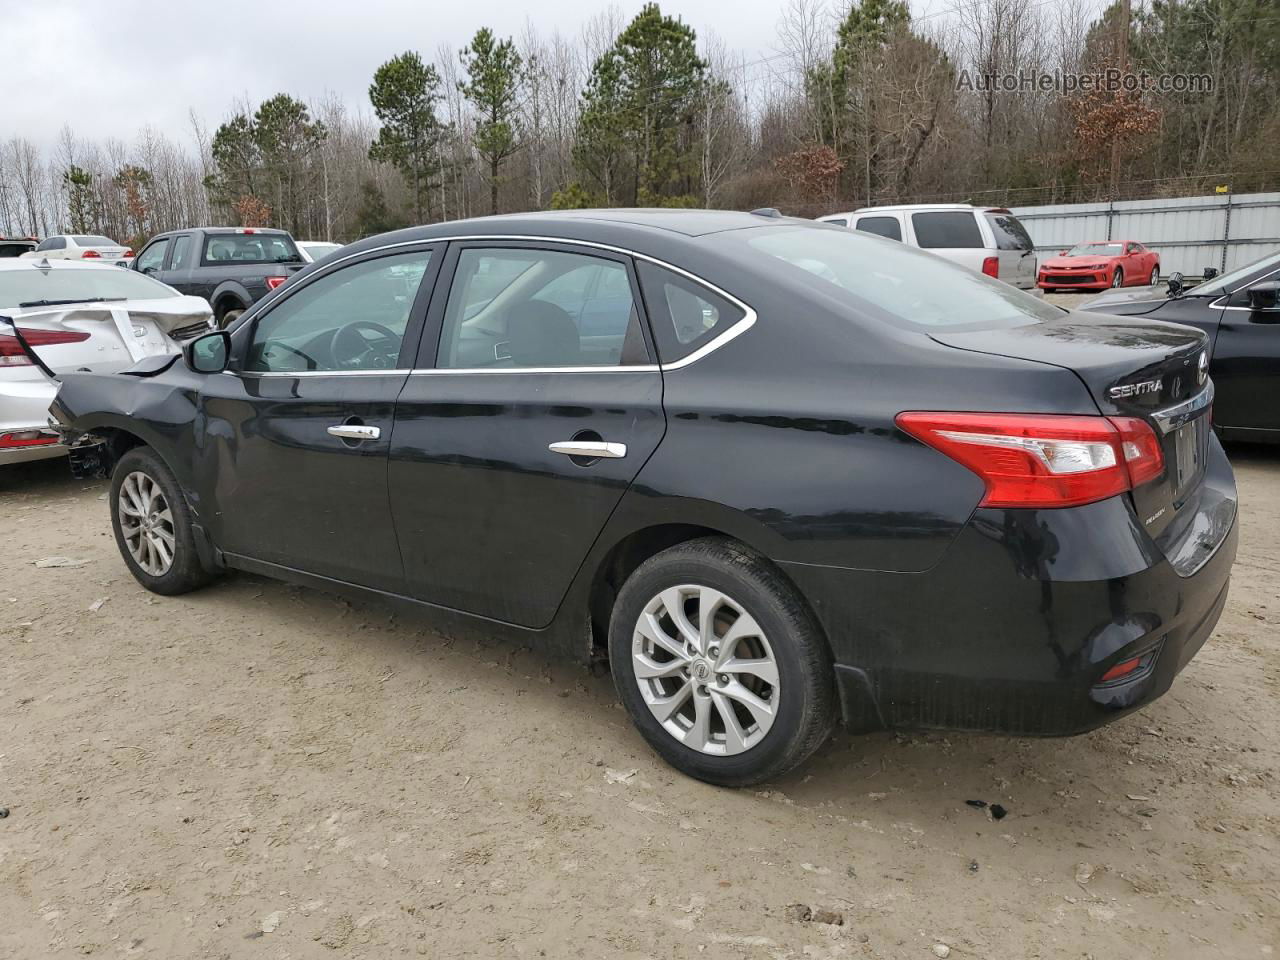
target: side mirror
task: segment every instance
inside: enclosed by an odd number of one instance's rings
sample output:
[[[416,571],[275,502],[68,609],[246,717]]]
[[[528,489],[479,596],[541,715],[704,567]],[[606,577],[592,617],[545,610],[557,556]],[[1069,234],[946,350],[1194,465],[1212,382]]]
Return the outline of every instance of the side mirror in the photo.
[[[183,348],[183,358],[188,368],[195,372],[205,374],[215,374],[223,372],[227,367],[230,355],[230,334],[225,331],[215,331],[200,336],[188,342]]]
[[[1254,310],[1276,310],[1280,294],[1280,281],[1266,281],[1255,285],[1249,288],[1248,293],[1250,308]]]
[[[1168,277],[1168,295],[1172,297],[1181,293],[1184,288],[1183,281],[1183,275],[1180,271],[1175,271]]]
[[[1205,267],[1203,271],[1203,279],[1206,281],[1213,279],[1219,275],[1218,269],[1213,267]]]

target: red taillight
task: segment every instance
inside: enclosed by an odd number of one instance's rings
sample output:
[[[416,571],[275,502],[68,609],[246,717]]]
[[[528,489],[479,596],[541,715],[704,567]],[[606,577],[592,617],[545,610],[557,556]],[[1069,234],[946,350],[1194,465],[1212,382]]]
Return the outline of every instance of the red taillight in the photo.
[[[287,278],[285,277],[266,277],[266,283],[269,290],[274,290],[284,283]]]
[[[982,269],[982,273],[993,278],[999,278],[999,263],[997,257],[987,257],[983,259]]]
[[[53,331],[21,329],[23,337],[32,348],[70,343],[81,342],[89,339],[89,333],[80,331]],[[10,334],[0,334],[0,367],[31,365],[31,361],[26,355],[16,337]]]
[[[100,258],[101,254],[97,250],[88,249],[83,252],[81,256],[82,259]]]
[[[121,256],[124,258],[129,258],[135,255],[133,249],[126,249]]]
[[[0,448],[14,448],[47,445],[57,443],[59,438],[55,435],[33,430],[0,434]]]
[[[1065,415],[907,412],[898,415],[896,422],[906,432],[962,464],[982,478],[987,487],[981,506],[1000,507],[1048,508],[1073,506],[1102,500],[1124,492],[1161,474],[1164,460],[1153,431],[1142,419]]]
[[[1140,667],[1142,658],[1139,657],[1120,662],[1105,672],[1099,682],[1104,683],[1116,680],[1132,674]]]

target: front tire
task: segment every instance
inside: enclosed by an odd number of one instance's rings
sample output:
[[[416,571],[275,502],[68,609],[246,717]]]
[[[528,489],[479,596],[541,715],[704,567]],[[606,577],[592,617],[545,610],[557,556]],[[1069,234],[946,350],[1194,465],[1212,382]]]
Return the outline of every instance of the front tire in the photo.
[[[1160,277],[1159,272],[1159,267],[1155,266],[1152,271],[1149,282],[1149,286],[1158,286]]]
[[[808,758],[828,738],[837,716],[832,661],[820,629],[796,591],[769,562],[736,542],[717,537],[681,543],[650,558],[630,576],[618,594],[610,622],[609,649],[615,687],[630,717],[648,743],[672,766],[692,777],[720,786],[745,786],[781,776]]]
[[[1111,283],[1112,288],[1118,288],[1124,285],[1124,274],[1122,268],[1116,266]]]
[[[210,582],[212,576],[201,564],[193,536],[190,511],[176,479],[165,463],[150,447],[134,447],[120,458],[113,471],[110,496],[111,518],[116,541],[126,565],[137,581],[148,590],[163,595],[177,595],[196,589]]]

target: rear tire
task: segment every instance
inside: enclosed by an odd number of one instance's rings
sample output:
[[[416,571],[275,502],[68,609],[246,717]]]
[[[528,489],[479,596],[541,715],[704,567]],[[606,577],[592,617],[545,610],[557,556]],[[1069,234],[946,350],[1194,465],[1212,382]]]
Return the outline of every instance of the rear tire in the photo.
[[[245,312],[245,308],[234,308],[226,311],[218,321],[219,329],[226,329],[240,317]]]
[[[669,764],[687,775],[719,786],[740,787],[779,777],[807,759],[830,735],[837,716],[833,665],[822,632],[797,592],[769,562],[734,540],[705,538],[682,543],[651,557],[632,573],[618,594],[610,620],[609,649],[614,682],[622,703],[644,738]],[[680,624],[672,617],[671,609],[679,610]]]
[[[1116,266],[1111,283],[1112,288],[1118,288],[1123,286],[1124,282],[1124,274],[1122,268]]]
[[[190,511],[177,480],[164,462],[150,447],[131,448],[116,464],[112,476],[110,496],[111,519],[116,541],[126,565],[137,581],[148,590],[163,595],[177,595],[202,587],[215,577],[201,565],[193,534]]]

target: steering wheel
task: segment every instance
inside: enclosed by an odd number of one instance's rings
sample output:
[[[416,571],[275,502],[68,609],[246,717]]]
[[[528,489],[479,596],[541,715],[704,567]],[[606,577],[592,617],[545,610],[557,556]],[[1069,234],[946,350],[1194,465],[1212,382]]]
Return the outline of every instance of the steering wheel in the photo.
[[[389,328],[376,322],[365,320],[356,320],[334,330],[329,343],[329,353],[337,367],[348,369],[390,369],[398,358],[402,338]],[[361,330],[368,330],[376,334],[375,340],[365,337]]]

